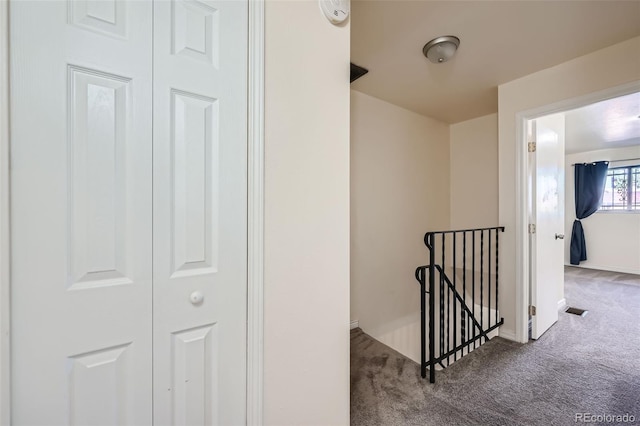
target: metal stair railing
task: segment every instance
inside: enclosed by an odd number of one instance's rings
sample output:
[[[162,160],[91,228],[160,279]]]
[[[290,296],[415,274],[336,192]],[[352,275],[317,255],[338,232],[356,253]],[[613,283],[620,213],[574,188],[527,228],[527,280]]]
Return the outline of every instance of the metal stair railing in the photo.
[[[499,280],[499,233],[504,232],[504,227],[483,228],[430,232],[425,234],[424,241],[429,251],[429,264],[417,268],[414,274],[420,285],[421,298],[421,376],[425,379],[427,367],[431,383],[435,383],[435,367],[437,363],[443,367],[450,365],[452,356],[454,362],[465,354],[465,348],[468,353],[489,339],[488,334],[503,324],[503,318],[499,318],[498,308]],[[426,359],[427,331],[427,296],[428,294],[429,335],[428,339],[429,359]],[[447,272],[447,253],[451,258],[452,279]],[[436,348],[436,330],[438,334],[438,344]],[[492,303],[495,313],[491,315]],[[439,276],[436,287],[436,272]],[[492,264],[492,250],[495,254]],[[427,288],[427,270],[428,272],[428,291]],[[485,245],[485,233],[488,241]]]

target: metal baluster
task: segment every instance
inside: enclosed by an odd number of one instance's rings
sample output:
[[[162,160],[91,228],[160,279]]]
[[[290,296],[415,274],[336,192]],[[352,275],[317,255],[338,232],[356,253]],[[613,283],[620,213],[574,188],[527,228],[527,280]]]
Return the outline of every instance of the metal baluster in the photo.
[[[496,253],[495,251],[496,258],[495,262],[496,274],[496,278],[495,305],[496,312],[495,313],[495,321],[497,325],[499,318],[498,308],[499,306],[498,294],[499,284],[499,235],[500,229],[496,229]]]
[[[429,254],[430,258],[429,295],[429,347],[430,383],[435,383],[435,302],[435,296],[434,292],[435,288],[435,238],[433,233],[428,234],[428,235],[428,240],[430,244],[430,250]]]
[[[467,232],[463,232],[463,298],[466,303],[466,236]],[[463,323],[463,328],[464,332],[462,337],[465,341],[469,339],[468,338],[467,321],[466,320],[467,316],[463,313],[462,319]],[[462,353],[464,356],[464,347]],[[467,346],[467,354],[469,350]]]
[[[442,275],[443,271],[440,271],[440,352],[437,357],[440,358],[444,352],[444,278]],[[442,252],[441,261],[444,262],[444,235],[440,234],[442,237]]]
[[[425,324],[426,292],[426,279],[425,281],[426,268],[421,270],[420,280],[420,284],[421,298],[420,296],[421,304],[421,365],[420,363],[421,371],[421,377],[424,378],[426,377],[426,372],[425,368],[426,363],[425,348]]]
[[[488,261],[487,265],[488,277],[488,322],[487,327],[491,327],[491,320],[490,316],[491,306],[491,240],[492,242],[491,235],[491,228],[488,231]]]
[[[481,258],[480,263],[480,322],[480,333],[484,332],[483,319],[483,313],[484,307],[483,309],[484,302],[483,298],[484,288],[484,279],[483,275],[484,267],[484,231],[481,230],[481,243],[480,247],[481,249],[480,254]],[[486,343],[486,336],[485,341]]]
[[[453,347],[456,348],[457,346],[457,325],[458,321],[457,314],[457,303],[454,297],[453,316]],[[454,230],[453,235],[453,286],[457,292],[456,281],[456,275],[457,277],[456,268],[457,264],[456,263],[456,233]],[[457,359],[457,350],[454,353],[454,363]]]
[[[421,377],[424,378],[426,377],[426,351],[425,347],[426,341],[426,321],[425,317],[426,311],[426,279],[425,275],[427,272],[426,268],[423,268],[421,272],[420,279],[420,287],[421,295],[420,299],[421,303],[421,344],[420,348],[421,356],[421,362],[420,366],[421,372]],[[426,244],[429,251],[431,254],[431,249],[428,244]],[[426,236],[425,238],[425,244],[427,241]]]
[[[446,312],[446,353],[448,353],[450,349],[450,298],[451,292],[448,286],[445,285],[447,298]],[[443,233],[442,248],[442,271],[443,277],[446,277],[445,249],[446,233]],[[449,366],[450,361],[447,355],[447,366]]]
[[[476,234],[475,229],[472,234],[472,315],[475,320],[475,261],[475,252],[476,244],[475,240],[476,240],[475,236]],[[476,347],[476,339],[475,341],[476,333],[476,327],[473,323],[473,334],[472,336],[474,340],[473,344],[474,350]]]

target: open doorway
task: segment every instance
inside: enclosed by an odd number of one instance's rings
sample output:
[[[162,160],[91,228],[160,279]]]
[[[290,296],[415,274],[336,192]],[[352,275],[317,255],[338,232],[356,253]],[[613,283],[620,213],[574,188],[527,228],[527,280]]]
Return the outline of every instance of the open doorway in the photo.
[[[551,107],[527,118],[523,126],[526,131],[529,152],[527,162],[528,243],[529,259],[527,294],[529,303],[523,313],[527,319],[529,338],[537,339],[558,320],[558,312],[566,306],[565,291],[565,270],[574,279],[581,275],[590,277],[617,274],[640,274],[640,243],[629,235],[640,235],[640,103],[640,93],[636,87],[629,86],[596,94],[591,97],[569,101],[560,107]],[[577,262],[570,260],[571,233],[576,216],[574,166],[606,161],[609,168],[605,176],[604,195],[598,199],[600,205],[592,209],[596,211],[584,222],[588,251],[587,261]]]

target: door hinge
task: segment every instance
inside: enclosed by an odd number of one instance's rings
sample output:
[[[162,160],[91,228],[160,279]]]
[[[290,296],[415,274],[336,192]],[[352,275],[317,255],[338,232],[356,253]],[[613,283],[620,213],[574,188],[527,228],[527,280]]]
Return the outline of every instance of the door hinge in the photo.
[[[535,152],[536,150],[536,142],[528,142],[528,152]]]
[[[529,316],[535,316],[536,314],[536,307],[532,305],[530,305],[529,308]]]
[[[529,224],[529,234],[535,234],[536,232],[536,225],[534,224]]]

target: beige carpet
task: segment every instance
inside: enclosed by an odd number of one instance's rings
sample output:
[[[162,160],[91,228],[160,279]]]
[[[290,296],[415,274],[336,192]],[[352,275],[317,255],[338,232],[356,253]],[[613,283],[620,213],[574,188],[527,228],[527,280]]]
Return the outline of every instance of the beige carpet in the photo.
[[[594,415],[634,415],[636,425],[640,423],[640,276],[620,274],[567,267],[565,275],[565,295],[568,305],[589,310],[588,315],[581,317],[561,312],[557,323],[537,341],[522,345],[499,338],[495,338],[445,370],[436,373],[436,384],[420,378],[418,365],[357,329],[351,332],[351,424],[355,426],[399,425],[573,425],[578,412]],[[615,421],[595,424],[622,424]]]

